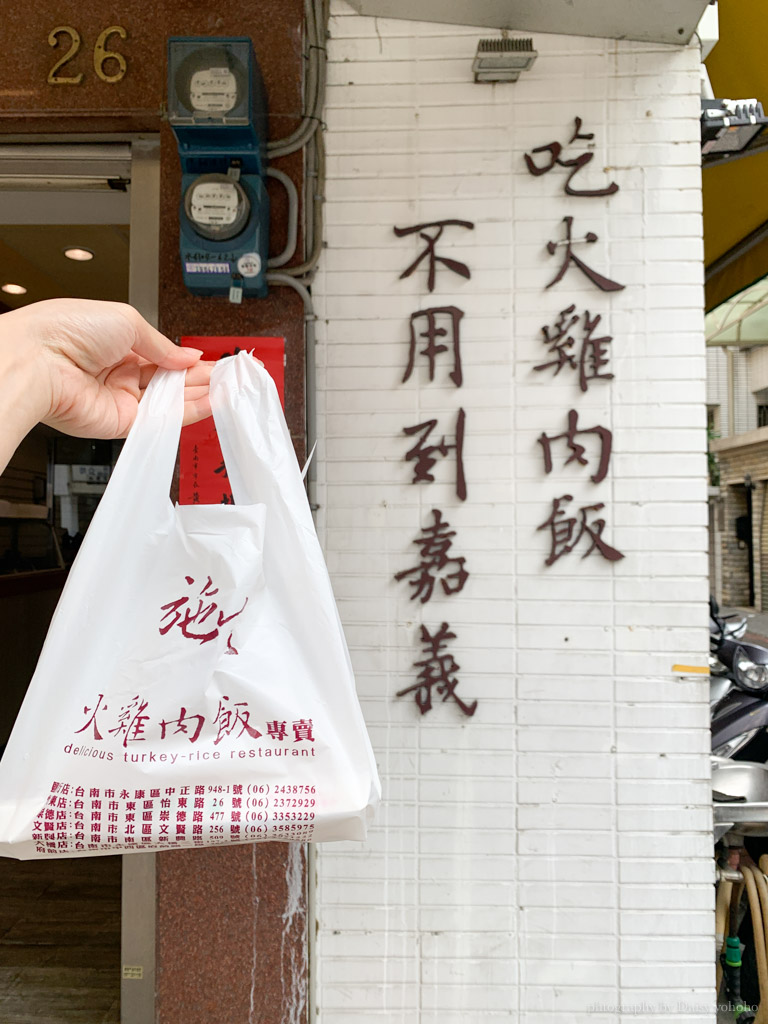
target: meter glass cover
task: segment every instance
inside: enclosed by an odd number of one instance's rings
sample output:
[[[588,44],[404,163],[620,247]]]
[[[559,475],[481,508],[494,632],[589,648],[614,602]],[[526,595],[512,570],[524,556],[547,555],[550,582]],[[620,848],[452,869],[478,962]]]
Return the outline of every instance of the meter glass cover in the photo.
[[[236,78],[232,71],[225,67],[212,67],[198,70],[192,74],[189,87],[189,93],[191,106],[194,111],[209,113],[228,113],[235,107],[238,101],[238,91]]]
[[[203,123],[248,124],[251,116],[251,78],[250,69],[252,57],[250,40],[239,39],[203,40],[191,38],[172,38],[169,42],[169,69],[168,116],[172,125],[198,125]]]
[[[197,232],[205,238],[224,240],[232,238],[242,230],[248,220],[250,205],[247,195],[240,184],[222,175],[203,175],[192,183],[185,196],[185,209]]]
[[[190,200],[191,217],[196,223],[207,226],[228,227],[232,225],[237,218],[239,197],[233,184],[215,181],[195,184],[192,189]]]

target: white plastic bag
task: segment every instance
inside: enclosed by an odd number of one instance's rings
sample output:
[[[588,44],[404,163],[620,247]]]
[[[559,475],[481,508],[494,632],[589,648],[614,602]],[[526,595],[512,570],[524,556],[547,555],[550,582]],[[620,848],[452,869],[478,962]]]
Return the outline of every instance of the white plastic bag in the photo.
[[[357,699],[347,648],[291,443],[273,381],[250,355],[243,353],[218,362],[211,381],[211,403],[236,505],[173,506],[168,497],[183,415],[184,371],[158,371],[147,389],[134,425],[67,581],[29,690],[0,766],[0,854],[24,859],[169,849],[260,840],[362,840],[380,794],[375,764]]]

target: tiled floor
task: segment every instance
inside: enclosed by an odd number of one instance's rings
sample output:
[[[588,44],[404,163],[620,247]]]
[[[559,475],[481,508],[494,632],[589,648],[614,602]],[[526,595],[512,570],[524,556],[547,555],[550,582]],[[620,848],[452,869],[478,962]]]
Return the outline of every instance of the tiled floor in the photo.
[[[49,862],[20,862],[0,857],[0,1021],[4,1024],[119,1024],[120,903],[121,860],[120,856]]]

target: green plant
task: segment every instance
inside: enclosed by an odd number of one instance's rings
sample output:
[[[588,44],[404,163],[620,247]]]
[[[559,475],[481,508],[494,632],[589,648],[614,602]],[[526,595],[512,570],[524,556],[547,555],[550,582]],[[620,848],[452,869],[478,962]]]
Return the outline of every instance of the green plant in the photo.
[[[716,487],[720,485],[720,472],[719,461],[716,453],[711,450],[710,441],[720,438],[720,434],[714,430],[710,425],[707,429],[708,449],[707,453],[708,463],[708,470],[710,486]]]

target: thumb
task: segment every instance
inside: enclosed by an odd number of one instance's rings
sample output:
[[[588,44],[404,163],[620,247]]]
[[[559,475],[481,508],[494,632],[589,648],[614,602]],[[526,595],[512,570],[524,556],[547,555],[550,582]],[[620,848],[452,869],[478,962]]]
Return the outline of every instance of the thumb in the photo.
[[[203,354],[201,350],[177,346],[164,335],[142,319],[137,326],[135,339],[132,348],[134,352],[154,365],[167,369],[183,369],[191,367],[199,361]]]

